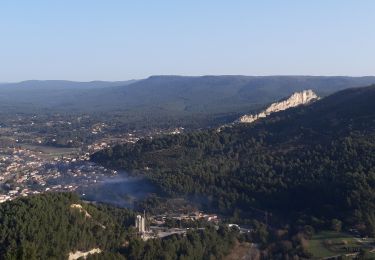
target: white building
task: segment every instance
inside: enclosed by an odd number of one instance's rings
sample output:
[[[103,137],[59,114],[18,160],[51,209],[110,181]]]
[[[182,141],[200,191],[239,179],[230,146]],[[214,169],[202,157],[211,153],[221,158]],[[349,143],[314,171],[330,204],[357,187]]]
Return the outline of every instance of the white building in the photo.
[[[140,216],[142,215],[137,215],[136,218],[135,223],[136,229],[137,229],[139,233],[144,233],[145,231],[145,217]]]

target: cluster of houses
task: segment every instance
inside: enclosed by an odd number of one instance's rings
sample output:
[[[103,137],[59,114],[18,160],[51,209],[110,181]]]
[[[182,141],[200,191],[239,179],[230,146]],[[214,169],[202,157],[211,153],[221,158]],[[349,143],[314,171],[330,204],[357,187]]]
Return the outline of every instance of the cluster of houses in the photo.
[[[90,185],[95,183],[102,178],[115,175],[118,173],[110,170],[87,161],[87,154],[76,156],[64,156],[52,158],[44,155],[39,152],[17,147],[9,148],[0,150],[0,203],[22,196],[48,191],[74,191],[80,187]]]
[[[169,214],[150,216],[147,219],[145,213],[142,215],[137,215],[135,221],[135,227],[138,235],[144,240],[159,238],[163,238],[172,235],[185,235],[190,228],[172,227],[166,227],[165,225],[167,219],[172,219],[182,221],[201,221],[201,220],[212,223],[217,224],[219,223],[219,219],[217,215],[213,214],[207,214],[200,212],[194,212],[189,214],[178,214],[180,213],[173,214]]]
[[[217,215],[213,214],[207,214],[197,211],[196,212],[188,213],[189,214],[179,213],[167,214],[157,215],[153,217],[153,221],[159,225],[164,224],[167,218],[168,219],[172,219],[182,221],[193,221],[204,220],[208,222],[218,223],[219,219]]]

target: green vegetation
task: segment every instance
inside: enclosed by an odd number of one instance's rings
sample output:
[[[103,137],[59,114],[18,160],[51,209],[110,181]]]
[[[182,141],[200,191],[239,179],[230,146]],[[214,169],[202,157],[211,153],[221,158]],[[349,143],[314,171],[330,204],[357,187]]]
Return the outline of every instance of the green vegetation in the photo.
[[[352,254],[359,253],[361,250],[370,248],[370,244],[374,241],[371,239],[363,240],[359,238],[356,238],[349,234],[345,233],[338,232],[332,231],[323,231],[325,232],[320,232],[312,236],[312,239],[308,241],[307,251],[311,253],[315,258],[321,258],[340,255],[348,254]]]
[[[149,140],[141,140],[135,145],[119,145],[94,154],[91,159],[108,166],[143,172],[166,192],[171,195],[181,194],[204,195],[218,211],[241,219],[252,218],[254,214],[253,207],[274,212],[271,220],[286,219],[312,224],[319,228],[331,228],[333,219],[340,221],[335,223],[336,228],[347,225],[362,223],[368,227],[362,231],[373,230],[373,212],[375,208],[375,86],[370,87],[346,90],[330,96],[309,106],[292,109],[278,113],[251,125],[244,125],[228,128],[219,133],[215,131],[204,131]],[[143,171],[148,166],[151,170]]]
[[[129,210],[117,208],[106,205],[91,205],[80,201],[76,195],[68,193],[48,193],[46,194],[17,199],[0,204],[0,259],[67,259],[69,252],[82,251],[87,251],[93,248],[100,248],[104,253],[91,256],[89,259],[219,259],[228,254],[239,237],[239,232],[222,227],[217,230],[212,227],[188,232],[187,236],[174,235],[163,239],[152,239],[146,242],[142,241],[134,232],[132,228],[135,213]]]
[[[145,259],[143,260],[161,259],[221,259],[230,252],[231,248],[233,247],[238,236],[238,232],[229,230],[223,227],[216,231],[213,227],[205,230],[191,231],[187,233],[186,237],[175,236],[171,236],[164,239],[153,239],[146,242],[135,239],[131,240],[128,247],[124,249],[123,253],[124,259]],[[99,255],[90,257],[89,259],[103,259],[103,256]]]
[[[142,140],[134,145],[119,145],[94,154],[91,159],[110,167],[132,170],[133,174],[144,174],[170,196],[189,195],[199,199],[234,222],[248,224],[254,231],[241,237],[236,231],[221,227],[189,232],[187,236],[174,236],[164,239],[144,242],[137,238],[130,226],[134,221],[134,212],[103,205],[85,204],[72,194],[48,194],[17,199],[0,205],[0,259],[65,259],[69,252],[77,250],[83,251],[98,247],[103,250],[103,254],[90,257],[94,259],[190,259],[219,259],[226,255],[237,242],[248,241],[258,243],[261,256],[266,259],[309,258],[343,253],[344,244],[354,249],[356,241],[342,232],[355,224],[363,235],[375,236],[375,86],[339,92],[309,106],[292,109],[278,113],[249,125],[240,125],[220,131],[206,130],[148,140]],[[202,107],[190,107],[178,106],[179,111],[161,122],[169,124],[172,117],[182,121],[184,115],[198,113]],[[124,117],[138,123],[144,117],[135,118],[120,113],[112,115],[121,130]],[[170,110],[159,107],[142,125],[161,118]],[[62,146],[71,138],[69,126],[64,126],[59,133]],[[167,208],[168,203],[156,197],[148,201]],[[78,143],[91,139],[90,135],[81,139],[81,133],[74,135]],[[206,113],[218,113],[213,106],[202,114],[201,119],[206,119]],[[371,253],[362,245],[360,255],[365,256]],[[140,105],[140,113],[147,118],[147,109]],[[79,204],[83,207],[72,207],[72,204]],[[253,219],[260,219],[268,224],[259,222]],[[319,232],[329,229],[333,232]],[[142,205],[148,205],[146,200]]]
[[[82,251],[96,247],[99,247],[105,250],[118,247],[125,238],[125,226],[129,226],[134,221],[134,214],[127,210],[117,210],[115,215],[108,207],[95,207],[81,202],[76,195],[67,193],[49,193],[42,196],[34,196],[27,198],[22,198],[0,204],[0,255],[2,259],[65,259],[70,251],[80,250]],[[71,207],[72,204],[80,204],[87,211],[90,216],[85,216],[85,213],[76,208]]]

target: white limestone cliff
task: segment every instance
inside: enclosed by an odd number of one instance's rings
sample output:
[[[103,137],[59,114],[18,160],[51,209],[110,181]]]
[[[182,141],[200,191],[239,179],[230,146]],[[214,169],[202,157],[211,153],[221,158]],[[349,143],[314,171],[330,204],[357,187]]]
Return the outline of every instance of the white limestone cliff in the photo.
[[[85,252],[80,251],[72,252],[69,253],[68,260],[72,260],[83,259],[81,258],[86,259],[89,255],[93,254],[97,254],[102,252],[103,251],[99,248],[94,248],[90,250]]]
[[[257,114],[253,115],[245,115],[241,117],[236,121],[239,123],[251,123],[261,118],[265,118],[266,117],[272,113],[288,109],[294,107],[308,104],[319,99],[319,97],[311,90],[303,90],[305,91],[293,93],[288,99],[277,102],[272,104],[264,110]]]

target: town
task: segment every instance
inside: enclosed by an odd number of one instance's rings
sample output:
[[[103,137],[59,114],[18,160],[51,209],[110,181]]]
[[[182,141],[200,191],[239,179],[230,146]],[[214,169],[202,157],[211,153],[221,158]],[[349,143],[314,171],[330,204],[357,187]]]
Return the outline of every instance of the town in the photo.
[[[158,129],[130,130],[115,123],[111,123],[88,115],[72,116],[56,114],[48,115],[34,115],[18,114],[14,116],[2,115],[2,123],[0,127],[0,203],[22,196],[54,191],[77,192],[81,189],[98,183],[104,179],[116,176],[117,171],[104,168],[89,161],[90,154],[116,143],[135,143],[141,138],[152,138],[159,135],[168,134],[179,134],[184,128]]]
[[[43,192],[54,191],[67,191],[72,192],[83,186],[87,186],[96,183],[105,177],[115,176],[118,172],[106,169],[88,161],[87,154],[72,156],[63,156],[50,158],[41,152],[31,150],[17,147],[0,149],[0,169],[1,173],[0,180],[1,193],[0,198],[0,203],[21,196],[26,196]]]

